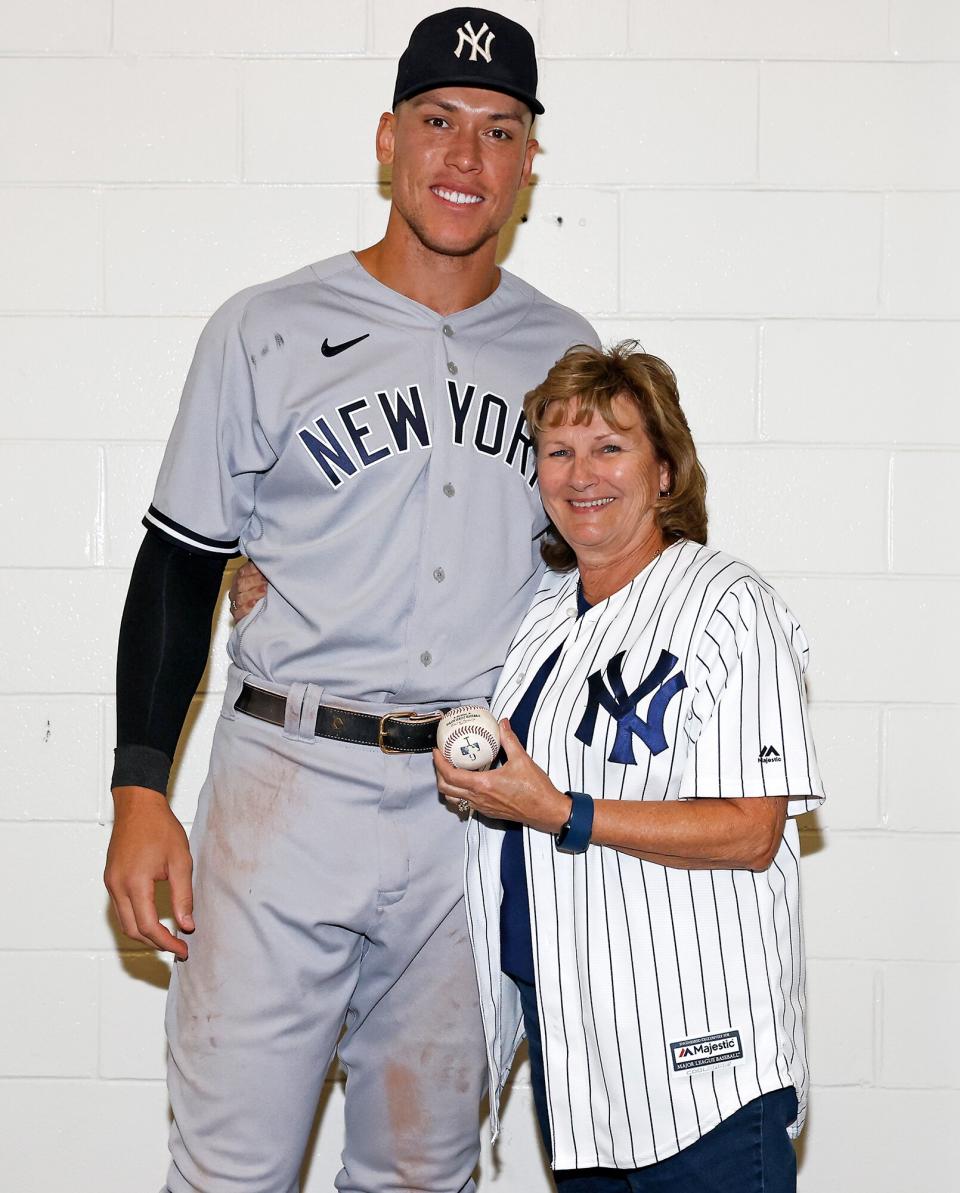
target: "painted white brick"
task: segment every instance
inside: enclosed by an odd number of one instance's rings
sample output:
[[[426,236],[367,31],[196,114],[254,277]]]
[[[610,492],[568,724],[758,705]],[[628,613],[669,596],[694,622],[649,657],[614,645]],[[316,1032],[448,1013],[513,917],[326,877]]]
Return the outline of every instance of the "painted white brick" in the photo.
[[[890,42],[895,57],[906,59],[957,60],[960,56],[960,9],[948,0],[891,0],[890,15]]]
[[[4,1182],[19,1193],[50,1193],[70,1190],[79,1193],[129,1193],[133,1190],[149,1193],[161,1187],[169,1161],[166,1146],[168,1129],[166,1089],[158,1082],[32,1081],[0,1081],[0,1111],[8,1138],[17,1144],[5,1149]]]
[[[334,1179],[342,1167],[341,1157],[344,1131],[344,1087],[340,1081],[328,1081],[323,1088],[309,1151],[308,1170],[302,1193],[326,1193],[333,1188]]]
[[[591,55],[604,58],[628,52],[628,20],[629,0],[606,0],[601,4],[586,5],[580,0],[550,0],[544,6],[538,50],[545,56],[566,55],[582,58]]]
[[[942,1088],[960,1089],[960,1053],[956,1048],[944,1047],[944,1041],[951,1036],[960,1002],[960,964],[914,963],[910,965],[886,965],[883,972],[883,1010],[881,1063],[879,1084],[885,1087]]]
[[[880,827],[879,789],[880,785],[880,711],[870,706],[816,704],[811,707],[811,722],[817,756],[827,796],[826,802],[817,813],[817,820],[828,833],[834,829],[872,829]]]
[[[788,575],[768,576],[798,616],[811,642],[812,659],[808,682],[816,701],[902,702],[906,700],[948,702],[956,699],[955,659],[960,655],[960,631],[955,614],[960,598],[960,583],[953,581],[931,581],[849,577],[805,579]],[[909,631],[918,625],[937,627],[936,647],[918,663],[916,636]]]
[[[956,323],[820,321],[783,321],[766,323],[762,330],[761,404],[763,437],[776,440],[815,442],[960,444],[960,404],[954,400],[960,389],[960,354],[956,351],[958,329]]]
[[[132,314],[207,314],[242,287],[295,270],[304,264],[353,248],[356,229],[356,195],[350,189],[258,187],[200,188],[110,192],[106,197],[106,289],[109,312]]]
[[[634,61],[548,62],[543,65],[541,93],[546,113],[537,129],[545,154],[535,167],[546,181],[595,185],[613,184],[645,186],[658,183],[743,183],[756,177],[757,68],[754,64],[703,62],[640,62]],[[586,95],[593,118],[588,136],[571,135],[583,120]],[[624,153],[625,123],[629,130],[629,151]]]
[[[914,190],[956,187],[960,182],[960,154],[949,150],[955,130],[954,114],[960,107],[960,75],[952,65],[767,63],[760,72],[759,176],[761,183],[804,187],[903,188]]]
[[[207,773],[213,737],[222,704],[222,695],[218,693],[197,696],[191,704],[172,768],[168,791],[171,808],[183,825],[191,825],[195,817],[198,798]],[[113,821],[113,804],[107,785],[112,771],[116,733],[115,701],[109,699],[105,701],[106,707],[105,717],[107,744],[104,754],[105,773],[107,777],[100,808],[102,822],[109,824]]]
[[[755,324],[743,321],[639,320],[601,319],[594,324],[604,343],[610,344],[629,338],[639,340],[640,349],[660,357],[672,367],[677,376],[681,403],[698,448],[711,443],[751,441],[756,438],[756,416],[758,331]]]
[[[711,543],[749,562],[764,574],[774,571],[853,572],[883,571],[886,561],[886,516],[881,502],[864,502],[863,493],[882,493],[887,478],[888,458],[882,450],[746,447],[714,447],[705,449],[700,455],[708,476],[708,502]]]
[[[960,450],[952,452],[897,452],[892,457],[891,499],[890,567],[895,572],[950,574],[960,574],[960,534],[949,522],[946,526],[930,512],[956,509],[960,498]]]
[[[960,317],[960,273],[955,266],[960,254],[960,194],[940,194],[892,195],[887,198],[884,242],[883,283],[884,309],[891,314],[933,317]]]
[[[889,829],[949,833],[960,833],[960,784],[953,768],[944,766],[944,761],[960,738],[960,707],[915,707],[896,707],[886,710],[885,721],[884,797],[885,824]]]
[[[811,958],[915,960],[937,957],[945,961],[960,960],[960,838],[899,835],[833,833],[826,847],[803,857],[803,903],[807,950]]]
[[[340,5],[318,4],[309,0],[275,0],[270,5],[238,4],[231,0],[206,0],[200,5],[188,0],[169,0],[160,8],[133,0],[114,0],[114,48],[125,53],[241,54],[272,53],[347,53],[363,51],[365,43],[366,6],[362,0]]]
[[[4,526],[3,565],[9,567],[81,567],[98,562],[100,527],[99,522],[100,452],[94,445],[63,443],[0,443],[0,521]]]
[[[900,1092],[871,1089],[823,1089],[812,1092],[810,1119],[798,1184],[799,1193],[823,1193],[834,1190],[868,1190],[872,1193],[933,1193],[950,1188],[951,1174],[954,1170],[956,1122],[960,1111],[960,1094],[946,1091],[918,1091]]]
[[[246,180],[272,182],[376,183],[379,169],[375,152],[375,136],[381,112],[389,111],[397,65],[388,61],[325,60],[298,62],[249,62],[244,68],[244,96],[243,175]]]
[[[28,5],[8,6],[4,14],[3,39],[3,53],[99,53],[109,49],[111,26],[111,0],[89,0],[81,6],[73,0],[38,0]]]
[[[846,0],[840,6],[828,0],[815,0],[799,6],[790,0],[729,0],[721,5],[709,0],[673,0],[669,5],[658,0],[631,0],[630,23],[630,42],[633,53],[661,57],[690,58],[800,58],[851,59],[887,57],[887,10],[885,0]]]
[[[549,1165],[541,1146],[531,1088],[518,1082],[515,1067],[514,1075],[505,1092],[502,1107],[501,1133],[495,1146],[491,1148],[489,1126],[485,1121],[481,1130],[481,1178],[478,1184],[478,1193],[495,1190],[499,1193],[547,1193],[555,1188],[549,1173]]]
[[[415,25],[427,15],[446,10],[452,6],[445,0],[369,0],[372,16],[373,42],[372,49],[375,54],[397,58],[403,50]],[[539,6],[538,0],[497,0],[495,11],[525,26],[538,42]],[[450,48],[452,53],[456,48],[456,38]]]
[[[872,1083],[874,1075],[874,1041],[875,1023],[878,1013],[874,966],[868,963],[813,959],[807,964],[807,1014],[805,1019],[811,1080],[819,1086],[865,1084]]]
[[[0,987],[4,992],[4,1013],[0,1021],[0,1077],[68,1077],[91,1076],[96,1072],[98,979],[96,957],[92,955],[62,954],[0,953]],[[20,900],[20,907],[30,907],[30,901]]]
[[[194,699],[186,725],[186,734],[182,737],[171,772],[170,799],[171,807],[184,824],[192,823],[195,818],[198,798],[207,774],[214,733],[219,719],[222,705],[222,693],[216,692]]]
[[[131,567],[145,535],[141,520],[151,500],[163,452],[163,444],[130,444],[110,444],[106,449],[105,490],[106,520],[106,546],[105,563],[111,567]]]
[[[56,949],[103,950],[115,948],[116,938],[108,918],[109,898],[102,881],[108,834],[101,826],[72,824],[10,824],[5,825],[0,836],[0,935],[6,948],[17,950],[48,951]]]
[[[198,690],[203,693],[222,693],[226,686],[226,679],[230,661],[227,652],[227,644],[232,628],[232,622],[226,605],[225,596],[230,577],[226,575],[221,592],[218,617],[215,623],[208,664]]]
[[[557,301],[587,314],[616,311],[618,274],[617,255],[617,223],[618,197],[615,193],[583,188],[561,188],[539,185],[531,190],[526,222],[520,223],[520,206],[501,238],[501,250],[509,249],[501,259],[506,267]]]
[[[38,571],[7,569],[0,571],[0,605],[6,613],[0,624],[0,655],[4,660],[0,683],[0,692],[104,692],[113,690],[116,639],[127,577],[122,573],[89,570],[71,571],[52,569]]]
[[[359,189],[359,224],[358,241],[361,246],[367,246],[382,238],[386,229],[390,207],[391,191],[389,182],[372,186],[365,186]],[[519,200],[522,204],[525,200],[525,195]]]
[[[623,309],[629,312],[723,314],[833,315],[874,312],[878,298],[881,196],[744,192],[638,191],[625,194],[622,205]]]
[[[30,112],[29,120],[7,122],[0,174],[4,180],[65,181],[228,181],[237,178],[238,76],[235,64],[211,60],[201,62],[122,59],[9,60],[0,74],[0,108]]]
[[[99,702],[96,697],[69,698],[46,695],[39,697],[4,697],[0,702],[0,722],[3,726],[3,746],[0,752],[0,820],[62,820],[91,821],[96,820],[101,779],[101,722]]]
[[[173,422],[181,389],[203,321],[199,319],[121,319],[65,316],[61,317],[0,317],[0,357],[6,361],[6,391],[12,399],[6,403],[0,435],[7,438],[104,439],[166,439]]]
[[[170,962],[158,953],[109,953],[100,957],[99,1052],[99,1074],[102,1078],[165,1079],[166,1042],[163,1027],[165,996],[170,977]]]
[[[100,198],[95,192],[79,189],[45,189],[24,187],[0,189],[0,227],[16,232],[4,238],[4,267],[0,274],[0,310],[23,312],[36,311],[88,311],[96,309],[100,302]]]

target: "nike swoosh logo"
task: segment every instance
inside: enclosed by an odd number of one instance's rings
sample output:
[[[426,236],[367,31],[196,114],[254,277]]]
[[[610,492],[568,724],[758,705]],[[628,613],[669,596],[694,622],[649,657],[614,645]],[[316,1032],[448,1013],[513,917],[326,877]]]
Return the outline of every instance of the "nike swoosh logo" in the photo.
[[[330,346],[326,337],[321,347],[322,354],[326,357],[333,357],[354,346],[369,337],[370,333],[367,333],[356,338],[334,346]]]

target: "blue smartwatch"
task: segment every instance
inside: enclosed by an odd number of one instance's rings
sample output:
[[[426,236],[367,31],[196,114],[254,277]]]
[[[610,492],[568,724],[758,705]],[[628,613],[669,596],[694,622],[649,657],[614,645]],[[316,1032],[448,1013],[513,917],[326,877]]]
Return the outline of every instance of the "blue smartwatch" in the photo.
[[[591,796],[581,792],[566,791],[572,802],[571,812],[567,821],[555,836],[556,847],[559,851],[572,854],[584,853],[589,845],[592,831],[594,815],[594,802]]]

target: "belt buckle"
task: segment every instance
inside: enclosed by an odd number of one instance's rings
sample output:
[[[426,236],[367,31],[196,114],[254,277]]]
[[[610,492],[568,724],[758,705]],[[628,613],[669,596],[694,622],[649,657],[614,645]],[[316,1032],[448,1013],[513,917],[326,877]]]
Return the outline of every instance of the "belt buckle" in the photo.
[[[412,710],[401,710],[380,717],[379,722],[377,744],[382,753],[394,755],[410,753],[410,751],[391,747],[385,742],[386,722],[392,720],[400,720],[416,722],[428,722],[432,720],[439,722],[443,714],[439,711],[428,714],[419,714]]]

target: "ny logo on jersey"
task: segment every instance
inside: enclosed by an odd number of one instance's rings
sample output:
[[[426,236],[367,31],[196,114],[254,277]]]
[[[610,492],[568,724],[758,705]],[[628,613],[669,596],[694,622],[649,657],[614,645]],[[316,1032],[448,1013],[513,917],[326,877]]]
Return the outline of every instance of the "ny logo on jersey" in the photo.
[[[494,33],[490,31],[485,21],[478,32],[474,32],[472,24],[469,20],[458,29],[459,41],[454,55],[460,58],[465,45],[471,46],[470,62],[477,61],[478,54],[484,58],[487,63],[491,63],[491,44],[495,37]],[[485,32],[487,35],[483,47],[480,43]]]
[[[617,733],[608,761],[628,765],[636,765],[632,736],[639,736],[654,756],[667,748],[667,742],[663,729],[665,715],[670,701],[688,685],[682,670],[670,675],[678,661],[677,657],[662,648],[658,662],[632,694],[627,693],[622,674],[622,664],[625,652],[619,653],[608,661],[606,683],[601,670],[594,673],[588,678],[588,705],[574,736],[586,745],[592,745],[598,711],[601,705],[617,723]],[[645,721],[635,711],[639,701],[654,692]]]

